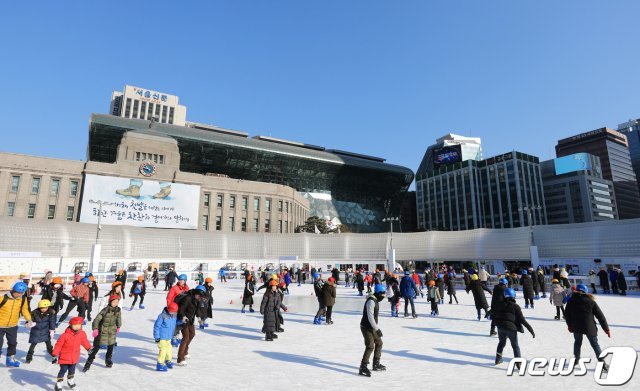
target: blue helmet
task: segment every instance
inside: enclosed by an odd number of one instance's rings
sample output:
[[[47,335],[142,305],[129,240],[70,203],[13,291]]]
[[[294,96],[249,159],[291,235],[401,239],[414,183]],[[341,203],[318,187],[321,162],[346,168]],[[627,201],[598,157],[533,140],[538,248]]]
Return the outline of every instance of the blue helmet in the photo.
[[[21,281],[19,281],[14,284],[12,288],[12,291],[19,293],[23,293],[26,292],[27,288],[27,284]]]
[[[313,276],[314,279],[318,279],[320,278],[320,274],[319,273],[315,273]]]
[[[529,272],[525,269],[524,268],[521,272],[522,275],[527,275],[528,273]]]
[[[514,289],[510,288],[506,288],[508,289],[505,289],[504,294],[505,298],[514,298],[516,297],[516,293]]]
[[[90,283],[90,279],[86,277],[85,277],[81,279],[81,283]]]
[[[443,278],[443,274],[439,273],[441,274],[438,274],[438,278]]]
[[[198,285],[195,289],[196,291],[200,291],[204,293],[208,292],[207,291],[207,289],[202,285]]]
[[[579,284],[576,286],[576,290],[584,293],[588,293],[589,292],[588,287],[584,284]]]
[[[405,269],[404,274],[406,276],[410,275],[410,273],[407,269],[406,271]]]
[[[180,274],[178,278],[179,281],[187,281],[188,279],[187,275],[185,274]]]
[[[374,289],[374,293],[386,293],[386,287],[382,284],[376,284]]]
[[[505,278],[501,278],[499,281],[500,284],[508,285],[508,280]]]
[[[85,277],[89,278],[87,277],[91,276],[91,273],[90,272],[86,272],[85,275]]]

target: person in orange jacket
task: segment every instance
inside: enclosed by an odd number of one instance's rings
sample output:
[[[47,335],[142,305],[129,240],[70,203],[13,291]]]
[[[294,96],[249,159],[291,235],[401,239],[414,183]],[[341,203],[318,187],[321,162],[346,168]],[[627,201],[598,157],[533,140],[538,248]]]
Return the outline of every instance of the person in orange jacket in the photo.
[[[187,284],[187,280],[188,278],[186,274],[181,274],[178,278],[178,283],[170,289],[166,299],[167,303],[167,308],[171,302],[172,304],[175,299],[179,294],[188,292],[189,288]]]
[[[74,286],[70,292],[70,299],[64,314],[59,318],[58,325],[63,322],[72,310],[77,306],[78,308],[78,316],[84,319],[86,313],[87,307],[89,300],[90,288],[89,290],[90,279],[86,277],[81,280],[81,284]]]
[[[61,391],[65,375],[67,375],[67,383],[73,390],[76,386],[74,378],[76,366],[80,358],[80,346],[84,347],[90,354],[92,350],[86,334],[81,328],[85,320],[81,317],[74,317],[69,321],[69,326],[59,338],[51,354],[53,357],[52,364],[58,363],[60,366],[55,386],[55,391]]]

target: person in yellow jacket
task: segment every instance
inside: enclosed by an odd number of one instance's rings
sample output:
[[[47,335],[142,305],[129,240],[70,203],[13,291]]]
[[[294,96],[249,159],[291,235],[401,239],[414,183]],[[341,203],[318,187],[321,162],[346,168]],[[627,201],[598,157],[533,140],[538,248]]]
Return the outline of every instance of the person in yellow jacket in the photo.
[[[2,351],[5,335],[8,343],[7,352],[6,367],[19,367],[20,363],[15,358],[17,343],[18,324],[21,313],[27,322],[27,328],[31,327],[31,317],[29,307],[25,293],[28,287],[24,282],[20,281],[15,283],[10,293],[5,295],[0,301],[0,356]]]

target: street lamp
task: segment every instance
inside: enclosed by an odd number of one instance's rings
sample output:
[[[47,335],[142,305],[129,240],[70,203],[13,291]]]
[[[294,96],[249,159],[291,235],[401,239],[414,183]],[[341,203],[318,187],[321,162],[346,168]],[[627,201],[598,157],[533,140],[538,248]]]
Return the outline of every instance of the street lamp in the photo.
[[[390,271],[395,269],[395,256],[393,246],[393,222],[395,221],[399,221],[399,217],[386,217],[381,220],[384,222],[389,222],[390,224],[390,230],[391,234],[390,241],[390,252],[389,256],[390,260],[390,264],[391,264],[389,268]]]
[[[533,227],[535,223],[532,219],[532,211],[539,211],[543,208],[539,205],[535,205],[533,206],[523,206],[518,208],[519,213],[520,212],[527,212],[528,220],[530,231],[530,243],[531,247],[534,243],[533,236]]]

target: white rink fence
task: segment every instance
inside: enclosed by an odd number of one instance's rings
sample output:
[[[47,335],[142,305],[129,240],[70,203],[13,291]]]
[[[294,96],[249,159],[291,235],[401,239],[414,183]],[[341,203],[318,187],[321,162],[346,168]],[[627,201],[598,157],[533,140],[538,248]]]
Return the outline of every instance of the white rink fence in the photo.
[[[141,228],[125,226],[103,225],[100,232],[101,266],[93,269],[97,272],[108,272],[117,264],[122,266],[136,264],[146,267],[148,263],[174,264],[178,270],[196,270],[204,266],[204,270],[214,271],[228,264],[245,264],[257,267],[271,263],[278,264],[282,256],[296,260],[285,262],[320,266],[325,270],[328,265],[368,263],[383,264],[388,260],[389,248],[394,247],[396,262],[472,262],[532,261],[531,244],[537,247],[540,265],[569,264],[578,266],[582,275],[591,268],[609,265],[619,265],[627,273],[637,270],[640,263],[640,219],[564,225],[553,225],[507,229],[483,229],[445,232],[439,231],[412,233],[343,234],[321,235],[305,233],[294,234],[256,233],[222,233],[211,231]],[[76,264],[87,264],[96,240],[97,227],[93,224],[39,220],[0,216],[0,276],[20,272],[38,273],[46,269],[56,272],[72,272]]]

